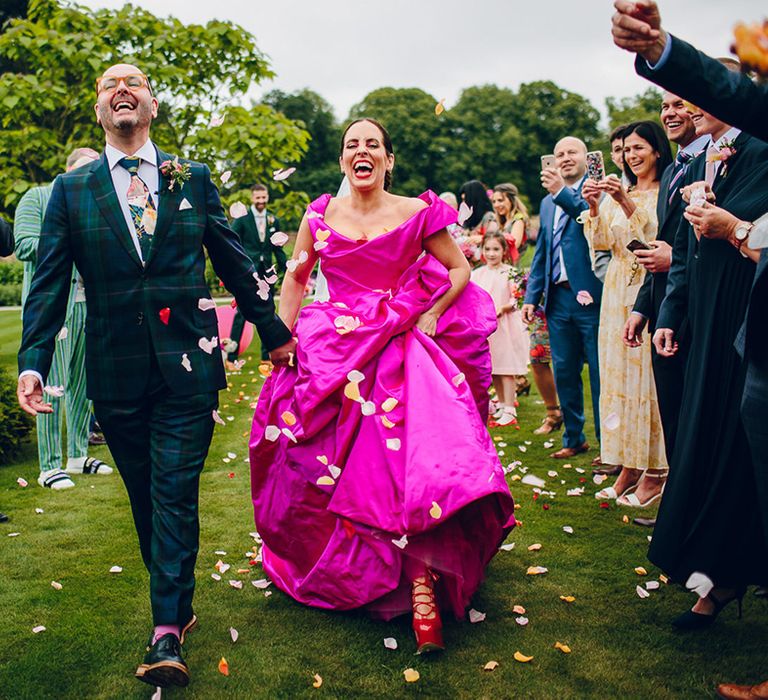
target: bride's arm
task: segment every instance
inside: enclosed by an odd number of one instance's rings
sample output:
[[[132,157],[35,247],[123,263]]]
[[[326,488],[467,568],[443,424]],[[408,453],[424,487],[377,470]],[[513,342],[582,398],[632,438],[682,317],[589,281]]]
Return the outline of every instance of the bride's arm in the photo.
[[[417,327],[428,335],[434,336],[438,319],[464,289],[470,280],[470,267],[466,259],[449,233],[445,229],[427,238],[424,242],[424,249],[447,268],[451,285],[450,289],[443,294],[428,311],[422,314],[417,323]]]
[[[313,247],[313,240],[306,217],[304,217],[299,228],[297,239],[292,258],[293,262],[297,260],[303,251],[307,254],[307,260],[291,270],[291,265],[286,271],[281,289],[278,315],[288,328],[293,330],[304,296],[307,282],[317,259],[317,254]]]

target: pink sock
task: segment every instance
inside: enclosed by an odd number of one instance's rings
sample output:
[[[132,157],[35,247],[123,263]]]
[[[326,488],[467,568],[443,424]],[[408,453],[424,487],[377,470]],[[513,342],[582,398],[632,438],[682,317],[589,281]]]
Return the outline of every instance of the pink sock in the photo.
[[[165,635],[169,633],[174,634],[178,638],[180,638],[180,627],[177,625],[157,625],[154,630],[154,634],[152,644],[156,643],[158,639]]]

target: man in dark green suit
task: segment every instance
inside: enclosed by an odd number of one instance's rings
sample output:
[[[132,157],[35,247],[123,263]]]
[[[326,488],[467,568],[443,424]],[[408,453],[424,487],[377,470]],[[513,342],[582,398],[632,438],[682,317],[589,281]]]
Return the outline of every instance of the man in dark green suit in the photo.
[[[279,218],[268,211],[269,191],[265,185],[258,183],[252,187],[252,204],[247,214],[234,220],[231,229],[238,234],[246,252],[251,258],[260,277],[269,283],[269,299],[273,297],[274,286],[278,275],[285,273],[287,257],[282,247],[272,241],[273,236],[281,233]],[[244,327],[245,319],[238,310],[233,322],[230,339],[239,345]],[[228,361],[234,363],[239,355],[236,349],[228,353]],[[262,346],[262,360],[268,360],[267,350]],[[274,255],[275,267],[272,262]]]
[[[180,650],[185,635],[197,621],[193,612],[194,570],[199,538],[198,505],[199,478],[212,436],[218,390],[227,386],[218,345],[217,323],[204,276],[206,248],[218,275],[234,294],[245,317],[254,323],[275,364],[287,364],[296,346],[290,332],[276,315],[273,302],[259,298],[254,266],[227,222],[207,165],[177,159],[154,146],[148,135],[158,107],[147,78],[136,66],[121,64],[109,68],[97,82],[96,118],[106,132],[106,149],[97,161],[56,178],[43,223],[37,267],[24,311],[18,396],[21,406],[31,414],[52,410],[43,400],[43,384],[51,364],[55,335],[64,321],[72,263],[77,266],[87,291],[86,352],[87,392],[128,492],[143,559],[150,574],[150,595],[155,628],[147,655],[135,675],[152,686],[187,685],[189,674]]]

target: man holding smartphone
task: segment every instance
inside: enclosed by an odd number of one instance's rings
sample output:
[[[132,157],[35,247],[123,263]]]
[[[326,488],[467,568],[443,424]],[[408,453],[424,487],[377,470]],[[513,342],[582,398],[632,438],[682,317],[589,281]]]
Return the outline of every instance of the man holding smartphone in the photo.
[[[565,426],[562,448],[550,456],[557,459],[568,459],[589,449],[584,432],[584,400],[581,374],[585,358],[588,363],[596,433],[599,440],[599,405],[600,383],[598,364],[597,340],[602,284],[592,270],[588,247],[581,224],[576,219],[588,206],[580,194],[587,170],[587,148],[583,141],[574,137],[565,137],[556,144],[553,161],[551,157],[542,157],[541,183],[548,193],[540,207],[541,227],[532,264],[522,313],[525,323],[532,323],[536,307],[540,305],[544,308],[548,323],[556,387],[560,398]]]

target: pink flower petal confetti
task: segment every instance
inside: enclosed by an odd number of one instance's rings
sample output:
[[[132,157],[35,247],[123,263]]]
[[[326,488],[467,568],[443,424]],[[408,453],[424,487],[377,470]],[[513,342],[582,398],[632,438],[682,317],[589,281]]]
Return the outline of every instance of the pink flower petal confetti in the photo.
[[[232,174],[232,172],[228,170],[224,172],[223,172],[220,177],[220,181],[222,184],[226,184],[230,179]]]
[[[239,580],[229,580],[228,582],[231,587],[235,589],[239,590],[243,588],[243,582]]]
[[[25,488],[28,486],[28,482],[23,478],[22,477],[18,477],[17,479],[17,483],[21,488]]]
[[[276,232],[270,237],[270,241],[273,245],[281,247],[285,245],[289,241],[289,236],[285,233],[281,231]]]
[[[262,589],[262,590],[266,589],[270,586],[272,582],[267,579],[258,579],[251,582],[254,587],[258,589]]]
[[[528,618],[524,616],[519,616],[515,618],[515,621],[518,625],[523,626],[527,626],[529,622]]]
[[[509,543],[501,545],[499,549],[502,551],[512,551],[515,547],[515,543],[513,542],[514,543]]]
[[[159,686],[157,686],[155,691],[152,696],[150,700],[162,700],[162,688]]]
[[[50,585],[56,590],[62,590],[63,587],[61,583],[56,581],[52,581]]]
[[[399,647],[396,639],[391,637],[387,638],[384,638],[383,642],[386,649],[395,650]]]
[[[121,566],[115,565],[109,569],[109,573],[118,574],[118,573],[122,573],[123,569]]]
[[[214,128],[222,125],[225,119],[224,115],[217,114],[213,114],[209,122],[209,127]]]
[[[226,425],[226,423],[220,416],[217,410],[213,410],[212,413],[212,418],[215,423],[222,425]]]
[[[407,535],[403,535],[400,539],[392,539],[391,542],[396,546],[402,550],[407,546],[408,542]]]
[[[248,211],[245,205],[241,202],[235,202],[230,206],[229,213],[232,219],[236,219],[241,218],[247,215]]]
[[[209,340],[203,337],[198,340],[198,347],[209,355],[213,353],[214,349],[218,348],[218,336],[214,336]]]
[[[239,638],[239,634],[238,630],[233,627],[229,628],[230,637],[233,643],[237,642],[238,638]]]
[[[486,618],[486,613],[480,612],[473,608],[469,612],[469,619],[471,623],[475,624],[484,621]]]
[[[280,428],[275,425],[268,425],[265,430],[265,439],[271,442],[275,442],[279,437],[281,433]]]
[[[386,447],[393,451],[399,451],[401,448],[401,442],[399,438],[391,438],[386,440]]]
[[[200,298],[198,301],[198,309],[202,311],[215,310],[216,308],[216,303],[213,299],[207,298]]]
[[[586,306],[595,302],[592,296],[587,290],[581,290],[577,293],[576,298],[577,302],[581,305]]]
[[[191,363],[190,361],[187,353],[183,353],[182,357],[181,364],[187,372],[191,372],[192,370]]]
[[[649,593],[646,589],[639,585],[637,585],[636,588],[636,592],[638,596],[642,599],[648,598],[650,594]]]
[[[56,398],[62,397],[64,394],[64,387],[62,386],[46,385],[44,388],[44,392],[49,395]]]
[[[39,625],[32,628],[32,632],[35,634],[38,634],[42,632],[46,631],[46,627],[42,625]]]
[[[472,216],[473,211],[473,207],[466,204],[466,202],[462,201],[459,207],[458,212],[458,222],[459,226],[463,226],[466,220]]]
[[[57,340],[61,341],[66,339],[68,336],[68,330],[66,326],[63,326],[57,336]]]
[[[620,424],[620,420],[619,416],[615,413],[611,413],[605,417],[602,422],[605,429],[609,431],[613,431],[617,429]]]
[[[288,168],[275,170],[273,173],[273,179],[276,181],[283,181],[287,179],[296,171],[296,167],[290,167]]]

